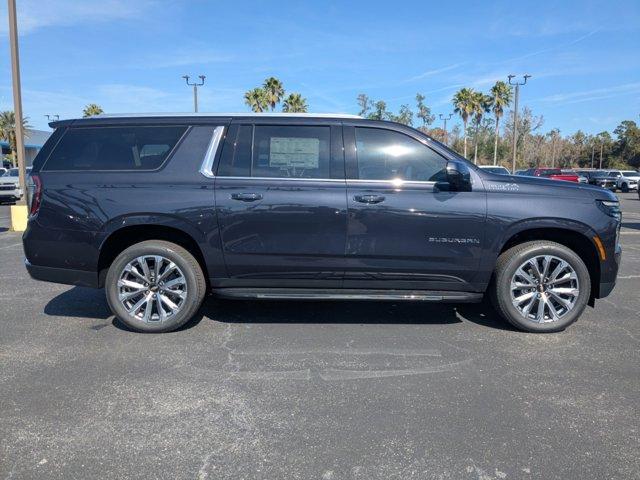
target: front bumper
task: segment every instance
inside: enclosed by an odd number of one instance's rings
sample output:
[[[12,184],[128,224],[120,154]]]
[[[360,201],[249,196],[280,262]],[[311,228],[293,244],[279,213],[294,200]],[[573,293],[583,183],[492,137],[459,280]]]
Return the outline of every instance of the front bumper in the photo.
[[[617,245],[614,253],[613,258],[609,259],[604,266],[606,270],[606,274],[600,277],[604,280],[600,282],[598,294],[596,298],[604,298],[610,295],[616,284],[618,272],[621,260],[622,250],[619,244]]]

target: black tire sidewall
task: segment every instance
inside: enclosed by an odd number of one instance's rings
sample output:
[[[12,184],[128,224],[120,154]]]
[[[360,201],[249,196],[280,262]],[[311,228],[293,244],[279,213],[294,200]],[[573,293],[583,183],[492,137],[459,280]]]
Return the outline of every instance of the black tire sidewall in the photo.
[[[156,243],[149,241],[126,248],[114,261],[110,267],[105,282],[105,289],[108,303],[112,311],[121,322],[131,329],[140,332],[158,333],[175,330],[190,320],[199,308],[202,299],[197,274],[192,263],[184,255],[191,255],[180,247],[170,245],[166,242]],[[187,288],[187,296],[183,309],[166,321],[158,324],[150,324],[139,321],[130,315],[119,300],[117,282],[122,271],[127,264],[135,258],[144,255],[160,255],[174,262],[180,269],[185,276]]]
[[[496,282],[496,294],[508,321],[518,328],[531,332],[555,332],[563,330],[576,321],[580,316],[587,305],[590,295],[591,284],[590,277],[587,267],[577,254],[562,245],[551,243],[547,244],[537,243],[516,252],[510,257]],[[518,267],[523,264],[526,260],[541,255],[553,255],[569,263],[576,273],[578,279],[580,292],[576,304],[573,309],[557,322],[537,323],[524,319],[511,301],[511,294],[510,289],[511,279]]]

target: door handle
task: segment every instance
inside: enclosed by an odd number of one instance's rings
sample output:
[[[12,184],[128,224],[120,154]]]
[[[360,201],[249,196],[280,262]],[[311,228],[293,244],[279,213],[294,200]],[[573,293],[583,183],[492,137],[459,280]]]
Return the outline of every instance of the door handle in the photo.
[[[259,200],[260,200],[264,197],[260,194],[254,193],[234,193],[232,194],[231,195],[231,199],[237,200],[245,202],[251,202]]]
[[[385,197],[380,195],[357,195],[353,197],[355,201],[360,203],[375,204],[383,202],[385,199]]]

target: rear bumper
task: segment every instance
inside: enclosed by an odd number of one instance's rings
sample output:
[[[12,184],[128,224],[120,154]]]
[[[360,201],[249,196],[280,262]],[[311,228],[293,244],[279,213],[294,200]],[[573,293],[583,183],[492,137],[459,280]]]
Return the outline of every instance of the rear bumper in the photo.
[[[32,265],[29,261],[25,259],[25,266],[30,276],[34,279],[42,281],[57,283],[80,286],[95,288],[99,287],[98,277],[97,273],[93,272],[78,270]]]

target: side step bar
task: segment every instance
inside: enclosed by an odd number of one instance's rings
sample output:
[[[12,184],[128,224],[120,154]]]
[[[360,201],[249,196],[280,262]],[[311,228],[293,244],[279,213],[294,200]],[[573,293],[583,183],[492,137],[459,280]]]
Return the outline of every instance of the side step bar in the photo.
[[[400,290],[337,289],[313,289],[291,288],[220,288],[213,291],[214,295],[222,298],[237,299],[290,300],[371,300],[394,301],[419,301],[467,303],[480,302],[483,297],[483,293],[450,291]]]

